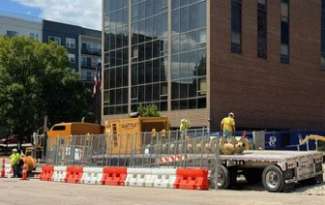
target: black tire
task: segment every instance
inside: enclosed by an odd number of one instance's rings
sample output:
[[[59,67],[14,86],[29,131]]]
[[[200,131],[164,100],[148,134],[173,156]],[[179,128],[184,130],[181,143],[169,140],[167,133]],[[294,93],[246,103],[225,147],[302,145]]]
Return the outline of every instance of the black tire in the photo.
[[[323,175],[319,175],[315,177],[311,180],[313,186],[314,185],[323,184]]]
[[[268,191],[271,192],[279,192],[283,191],[284,185],[284,181],[283,174],[282,170],[278,167],[274,165],[270,165],[264,169],[262,176],[262,180],[264,188]]]
[[[234,188],[236,186],[237,182],[237,168],[235,167],[230,167],[232,168],[228,168],[229,172],[230,181],[229,188]]]
[[[215,178],[215,186],[219,189],[228,189],[230,186],[230,173],[228,169],[225,166],[221,165],[218,168],[217,176]]]
[[[243,173],[248,184],[253,185],[257,184],[257,183],[261,182],[262,174],[262,170],[258,169],[247,169],[249,170],[245,170]]]

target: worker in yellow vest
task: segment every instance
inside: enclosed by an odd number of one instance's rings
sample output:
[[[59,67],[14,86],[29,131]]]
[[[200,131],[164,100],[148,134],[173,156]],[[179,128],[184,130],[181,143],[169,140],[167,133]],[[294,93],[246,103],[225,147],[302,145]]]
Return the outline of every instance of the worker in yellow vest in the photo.
[[[225,138],[229,138],[234,136],[235,130],[235,117],[234,113],[230,112],[227,117],[223,118],[220,125],[221,130],[223,133],[223,137]]]
[[[190,128],[190,122],[186,119],[181,119],[180,126],[179,130],[180,128],[181,138],[182,139],[184,140],[187,134],[187,130]]]
[[[13,173],[13,177],[20,177],[21,171],[20,163],[21,157],[21,156],[17,149],[13,149],[12,152],[12,153],[9,157]]]

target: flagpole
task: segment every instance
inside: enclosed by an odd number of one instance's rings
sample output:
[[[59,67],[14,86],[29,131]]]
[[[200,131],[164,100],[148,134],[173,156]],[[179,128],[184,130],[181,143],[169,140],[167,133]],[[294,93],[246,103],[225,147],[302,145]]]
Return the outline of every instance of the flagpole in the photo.
[[[99,62],[97,63],[96,74],[96,78],[97,78],[95,86],[96,91],[95,94],[95,115],[96,123],[100,124],[101,118],[101,87],[100,88],[101,82],[101,71],[100,73],[101,67],[101,62]]]

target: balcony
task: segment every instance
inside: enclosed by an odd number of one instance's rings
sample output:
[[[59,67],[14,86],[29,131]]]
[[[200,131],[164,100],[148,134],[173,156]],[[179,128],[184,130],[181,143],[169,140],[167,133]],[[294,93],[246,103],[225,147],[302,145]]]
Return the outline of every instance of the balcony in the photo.
[[[81,52],[82,54],[93,55],[97,56],[101,56],[101,49],[94,48],[90,48],[82,47]]]

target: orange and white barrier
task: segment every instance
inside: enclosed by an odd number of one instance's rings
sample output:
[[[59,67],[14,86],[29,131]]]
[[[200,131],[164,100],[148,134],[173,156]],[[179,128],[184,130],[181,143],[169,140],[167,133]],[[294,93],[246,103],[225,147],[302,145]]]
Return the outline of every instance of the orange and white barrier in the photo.
[[[54,166],[54,169],[52,181],[57,182],[64,182],[65,177],[66,179],[67,167],[65,166]]]
[[[180,189],[206,190],[209,188],[208,177],[208,169],[204,168],[178,168],[177,171],[176,176],[177,176],[175,184],[175,188]]]
[[[13,172],[9,159],[5,158],[1,158],[3,159],[0,159],[0,177],[5,178],[9,178],[13,177]]]
[[[184,161],[186,159],[184,155],[171,155],[173,156],[169,156],[161,157],[160,160],[160,164],[166,164],[176,162]]]
[[[83,170],[83,174],[80,183],[83,184],[101,184],[101,182],[103,175],[103,168],[97,167],[84,167]]]
[[[202,190],[206,190],[209,188],[208,183],[208,170],[204,168],[164,168],[166,167],[158,168],[138,168],[116,167],[91,167],[69,166],[56,166],[47,165],[43,166],[40,179],[44,181],[49,181],[70,183],[91,184],[96,184],[116,186],[128,186],[147,187],[168,188],[183,189]]]
[[[40,175],[39,177],[41,181],[51,181],[54,173],[54,166],[50,165],[43,165],[41,171]]]

